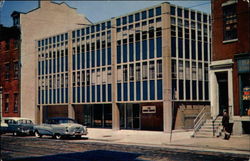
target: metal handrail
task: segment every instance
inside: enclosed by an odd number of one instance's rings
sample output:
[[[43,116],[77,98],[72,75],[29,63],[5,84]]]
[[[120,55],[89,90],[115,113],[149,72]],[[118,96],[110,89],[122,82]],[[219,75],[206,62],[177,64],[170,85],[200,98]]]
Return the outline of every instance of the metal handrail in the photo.
[[[212,120],[213,132],[213,136],[215,136],[214,121],[215,122],[219,116],[219,114]]]
[[[196,121],[200,116],[203,112],[205,110],[206,106],[204,107],[203,108],[194,120],[194,126],[196,123]]]
[[[199,120],[197,122],[194,126],[194,132],[198,131],[198,129],[202,126],[205,121],[205,118],[204,120],[205,116],[209,113],[206,112],[204,113],[203,113]]]

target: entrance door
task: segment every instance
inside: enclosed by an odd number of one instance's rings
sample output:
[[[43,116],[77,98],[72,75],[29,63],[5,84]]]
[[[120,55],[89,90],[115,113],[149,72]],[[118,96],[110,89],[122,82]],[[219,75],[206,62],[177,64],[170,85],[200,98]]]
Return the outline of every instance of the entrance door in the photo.
[[[220,72],[216,73],[218,83],[219,105],[219,114],[220,116],[223,115],[223,111],[224,109],[228,111],[228,77],[227,72]]]
[[[120,116],[120,126],[121,128],[130,129],[139,129],[141,128],[140,117],[140,104],[119,104]]]

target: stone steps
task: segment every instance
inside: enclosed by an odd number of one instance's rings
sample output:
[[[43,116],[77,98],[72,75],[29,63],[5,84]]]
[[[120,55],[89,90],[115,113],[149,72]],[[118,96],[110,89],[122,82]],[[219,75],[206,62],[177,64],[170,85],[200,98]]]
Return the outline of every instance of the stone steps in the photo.
[[[221,126],[221,123],[222,117],[218,117],[213,123],[213,120],[211,119],[206,120],[206,121],[202,127],[195,133],[195,137],[200,138],[204,138],[213,137],[214,133],[215,133],[219,126]]]

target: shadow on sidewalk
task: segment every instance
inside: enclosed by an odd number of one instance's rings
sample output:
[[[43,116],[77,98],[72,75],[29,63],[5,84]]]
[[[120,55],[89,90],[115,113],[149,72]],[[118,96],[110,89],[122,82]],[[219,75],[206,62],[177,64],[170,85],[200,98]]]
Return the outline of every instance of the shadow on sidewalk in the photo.
[[[135,159],[141,155],[141,154],[136,153],[120,152],[114,151],[98,150],[94,150],[92,151],[80,152],[63,154],[49,155],[37,157],[15,158],[17,159],[3,160],[4,161],[52,161],[50,160],[57,161],[80,161],[78,160],[85,161],[141,161],[143,160]]]

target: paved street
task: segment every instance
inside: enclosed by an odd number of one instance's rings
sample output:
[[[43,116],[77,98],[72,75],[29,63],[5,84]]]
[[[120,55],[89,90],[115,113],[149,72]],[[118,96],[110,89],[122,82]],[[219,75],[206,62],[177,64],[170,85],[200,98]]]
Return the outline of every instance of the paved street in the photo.
[[[207,152],[195,151],[189,150],[185,150],[169,149],[165,147],[160,147],[119,144],[113,143],[113,144],[102,142],[96,142],[91,140],[86,137],[79,140],[72,138],[65,139],[61,140],[55,140],[49,137],[44,137],[40,139],[31,136],[15,137],[9,135],[5,135],[1,137],[1,153],[3,161],[11,160],[14,161],[45,161],[49,160],[58,161],[80,161],[78,160],[85,161],[147,161],[151,160],[158,161],[213,161],[217,160],[224,161],[248,161],[248,157],[245,155],[229,154],[225,153]]]

